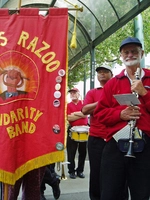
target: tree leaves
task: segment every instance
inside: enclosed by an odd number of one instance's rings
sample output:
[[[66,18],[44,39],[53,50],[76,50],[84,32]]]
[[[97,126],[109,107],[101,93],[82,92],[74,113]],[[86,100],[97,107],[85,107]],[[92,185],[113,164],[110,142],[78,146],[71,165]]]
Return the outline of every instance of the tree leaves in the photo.
[[[113,66],[115,62],[116,63],[121,64],[119,48],[121,41],[130,36],[134,38],[134,19],[133,19],[104,41],[98,45],[95,49],[95,58],[96,64],[100,65],[105,63],[111,66]],[[68,75],[68,87],[70,88],[77,84],[80,81],[84,81],[85,77],[89,78],[91,72],[90,71],[90,54],[88,53],[87,55],[79,60],[72,66],[70,68]],[[145,11],[141,13],[143,22],[143,23],[144,46],[145,54],[147,54],[150,50],[150,7],[145,10]]]

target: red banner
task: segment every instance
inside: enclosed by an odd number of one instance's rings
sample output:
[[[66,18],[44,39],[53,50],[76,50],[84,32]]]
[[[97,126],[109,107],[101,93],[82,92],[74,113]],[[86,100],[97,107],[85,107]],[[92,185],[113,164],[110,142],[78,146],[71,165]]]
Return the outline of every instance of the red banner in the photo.
[[[21,8],[18,14],[9,15],[8,9],[0,9],[0,159],[0,181],[5,183],[12,184],[29,171],[51,163],[64,161],[65,136],[66,128],[66,96],[67,74],[67,59],[68,9],[50,8],[47,16],[40,15],[38,9]]]

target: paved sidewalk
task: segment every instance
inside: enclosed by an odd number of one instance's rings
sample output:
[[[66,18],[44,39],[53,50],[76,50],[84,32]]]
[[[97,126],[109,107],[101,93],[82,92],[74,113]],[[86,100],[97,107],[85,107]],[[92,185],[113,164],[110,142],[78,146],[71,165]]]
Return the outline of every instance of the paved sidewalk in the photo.
[[[82,179],[78,177],[75,179],[70,179],[70,178],[67,171],[67,167],[65,164],[64,167],[66,180],[64,180],[62,179],[60,184],[61,194],[59,200],[89,200],[89,195],[88,191],[89,187],[89,162],[87,159],[85,162],[85,169],[84,171],[85,177],[86,178]],[[53,200],[54,198],[52,194],[52,190],[50,186],[46,185],[46,187],[45,196],[47,200]],[[60,171],[55,171],[60,175],[61,177],[61,173]]]
[[[64,168],[66,180],[61,179],[60,186],[61,194],[59,200],[89,200],[89,191],[88,193],[89,187],[89,162],[87,159],[85,162],[85,171],[84,169],[85,178],[82,178],[84,179],[78,177],[75,179],[70,179],[69,175],[68,174],[67,166],[65,163]],[[54,198],[52,192],[52,188],[48,185],[46,185],[45,196],[47,200],[54,200]],[[62,171],[57,171],[57,166],[56,168],[56,172],[61,176]],[[21,200],[21,192],[18,199],[19,200]],[[77,160],[76,161],[77,163]]]

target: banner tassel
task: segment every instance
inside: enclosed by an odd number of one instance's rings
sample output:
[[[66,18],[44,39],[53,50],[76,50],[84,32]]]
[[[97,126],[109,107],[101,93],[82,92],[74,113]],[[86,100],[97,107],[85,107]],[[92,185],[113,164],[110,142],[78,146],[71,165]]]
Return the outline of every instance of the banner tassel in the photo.
[[[77,48],[77,44],[76,35],[76,28],[77,16],[77,12],[78,12],[76,9],[76,14],[74,24],[74,30],[72,36],[70,47],[70,48],[75,49]],[[76,4],[75,8],[79,7],[77,5]]]

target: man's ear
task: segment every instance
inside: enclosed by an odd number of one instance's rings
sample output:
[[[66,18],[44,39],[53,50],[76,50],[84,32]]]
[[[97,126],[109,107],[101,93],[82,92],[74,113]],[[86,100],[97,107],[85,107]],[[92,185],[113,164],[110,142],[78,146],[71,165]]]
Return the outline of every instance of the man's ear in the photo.
[[[142,58],[144,54],[144,50],[142,50],[141,57]]]
[[[123,60],[120,52],[120,60],[122,61]]]

